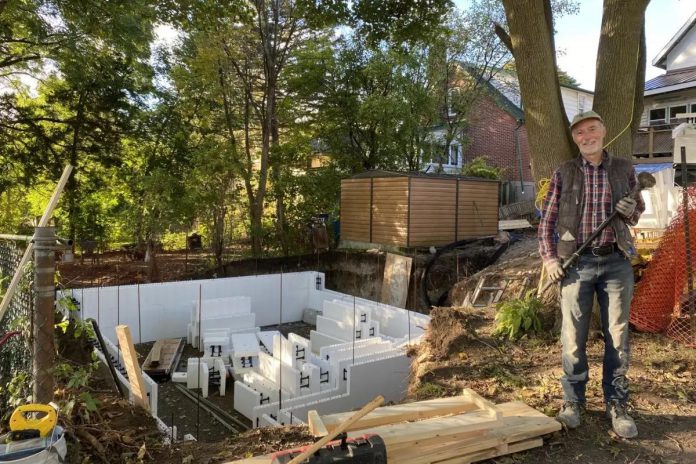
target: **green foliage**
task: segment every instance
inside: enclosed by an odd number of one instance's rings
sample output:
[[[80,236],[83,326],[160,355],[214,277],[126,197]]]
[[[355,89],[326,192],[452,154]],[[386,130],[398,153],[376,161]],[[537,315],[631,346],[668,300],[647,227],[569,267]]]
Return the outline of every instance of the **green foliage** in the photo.
[[[484,71],[503,55],[488,25],[499,18],[500,8],[491,0],[476,0],[465,14],[459,15],[446,0],[333,1],[285,0],[265,4],[256,2],[167,0],[157,3],[135,0],[94,5],[75,0],[24,0],[0,5],[0,78],[8,91],[0,99],[0,230],[31,234],[31,221],[41,213],[66,162],[76,167],[55,213],[59,234],[77,240],[97,240],[100,244],[163,241],[166,248],[184,248],[182,231],[196,229],[203,233],[219,264],[226,246],[235,238],[261,237],[267,252],[304,252],[307,220],[320,212],[337,217],[341,177],[368,169],[419,170],[433,126],[441,122],[447,89],[462,76],[453,73],[459,62],[477,63]],[[460,140],[475,93],[467,90],[449,102],[459,116],[451,119],[446,138]],[[177,43],[151,45],[157,23],[168,23],[182,32]],[[310,169],[307,161],[318,154],[331,159],[323,168]],[[20,72],[39,78],[30,86],[18,78]],[[258,29],[261,23],[273,33]]]
[[[66,387],[64,393],[59,402],[59,411],[67,416],[71,416],[75,412],[84,419],[87,423],[91,414],[97,411],[99,403],[89,392],[89,383],[91,379],[98,367],[100,361],[95,361],[85,366],[76,366],[66,361],[63,361],[56,364],[53,369],[53,372],[57,381]]]
[[[496,323],[495,336],[516,340],[525,335],[531,335],[538,334],[542,331],[541,311],[543,308],[543,303],[535,296],[535,290],[531,290],[521,299],[516,299],[502,302],[497,304],[497,313],[495,319]]]
[[[3,420],[8,420],[10,415],[16,407],[30,402],[32,393],[33,381],[29,372],[25,371],[20,371],[15,374],[7,385],[5,391],[0,386],[0,397],[6,400],[6,405],[2,408],[5,412]]]
[[[557,73],[558,75],[559,84],[574,87],[579,87],[580,83],[574,78],[564,71],[559,68]]]
[[[477,177],[491,179],[501,179],[504,168],[489,166],[485,157],[476,157],[470,162],[465,164],[462,168],[461,173],[466,176]]]
[[[429,382],[423,382],[418,385],[416,390],[415,395],[418,400],[422,400],[443,397],[446,393],[446,389],[440,385],[435,383]]]

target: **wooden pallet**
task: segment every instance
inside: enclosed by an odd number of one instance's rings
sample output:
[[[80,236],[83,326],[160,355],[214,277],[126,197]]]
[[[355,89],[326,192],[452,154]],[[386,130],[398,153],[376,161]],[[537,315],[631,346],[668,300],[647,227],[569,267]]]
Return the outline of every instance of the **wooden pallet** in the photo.
[[[561,424],[521,402],[512,402],[495,405],[467,388],[460,397],[444,398],[392,406],[377,408],[347,428],[348,437],[356,437],[366,434],[378,434],[386,445],[388,462],[402,464],[440,464],[469,463],[526,450],[544,445],[541,436],[561,429]],[[342,413],[322,416],[310,411],[309,418],[310,431],[317,437],[329,434],[349,418],[352,413]],[[269,457],[260,457],[236,462],[234,464],[271,464]]]
[[[156,341],[148,354],[143,364],[143,371],[148,374],[151,378],[159,380],[164,380],[169,378],[176,367],[184,347],[184,343],[183,339],[178,338],[176,339],[165,339]]]

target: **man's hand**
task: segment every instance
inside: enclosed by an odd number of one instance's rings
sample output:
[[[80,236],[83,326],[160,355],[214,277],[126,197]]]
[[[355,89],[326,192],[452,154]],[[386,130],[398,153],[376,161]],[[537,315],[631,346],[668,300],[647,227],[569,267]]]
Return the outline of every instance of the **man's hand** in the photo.
[[[635,199],[629,196],[626,196],[620,200],[616,205],[615,209],[621,216],[625,218],[629,218],[634,212],[636,208],[637,203]]]
[[[549,279],[552,282],[558,282],[564,277],[565,273],[561,264],[558,260],[551,260],[544,263],[545,268]]]

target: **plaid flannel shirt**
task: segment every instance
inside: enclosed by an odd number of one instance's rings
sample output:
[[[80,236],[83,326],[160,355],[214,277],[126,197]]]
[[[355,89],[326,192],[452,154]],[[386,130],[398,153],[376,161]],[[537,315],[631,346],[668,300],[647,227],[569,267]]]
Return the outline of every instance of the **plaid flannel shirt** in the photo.
[[[603,163],[598,166],[593,165],[583,158],[582,163],[584,178],[584,193],[582,215],[576,237],[578,246],[584,243],[598,226],[613,212],[612,193],[606,170]],[[558,260],[557,249],[556,225],[557,221],[562,185],[560,170],[557,169],[554,173],[544,200],[541,220],[538,230],[539,248],[542,261]],[[593,247],[616,243],[615,234],[612,227],[606,227],[598,237],[592,243]],[[632,216],[623,220],[629,225],[635,225],[645,207],[642,201],[639,201]],[[629,187],[632,191],[637,183],[635,172],[634,170],[629,180]],[[607,159],[608,154],[604,153],[603,160]]]

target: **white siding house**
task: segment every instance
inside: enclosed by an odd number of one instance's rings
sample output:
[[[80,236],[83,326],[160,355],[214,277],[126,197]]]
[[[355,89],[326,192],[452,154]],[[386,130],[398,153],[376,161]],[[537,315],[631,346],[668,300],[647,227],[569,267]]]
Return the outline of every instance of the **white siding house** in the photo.
[[[666,73],[645,82],[644,101],[644,110],[641,116],[640,130],[635,139],[634,148],[634,155],[645,161],[661,162],[672,157],[672,143],[671,130],[685,120],[675,117],[681,113],[696,112],[696,11],[685,23],[652,61],[653,66],[665,69]]]

